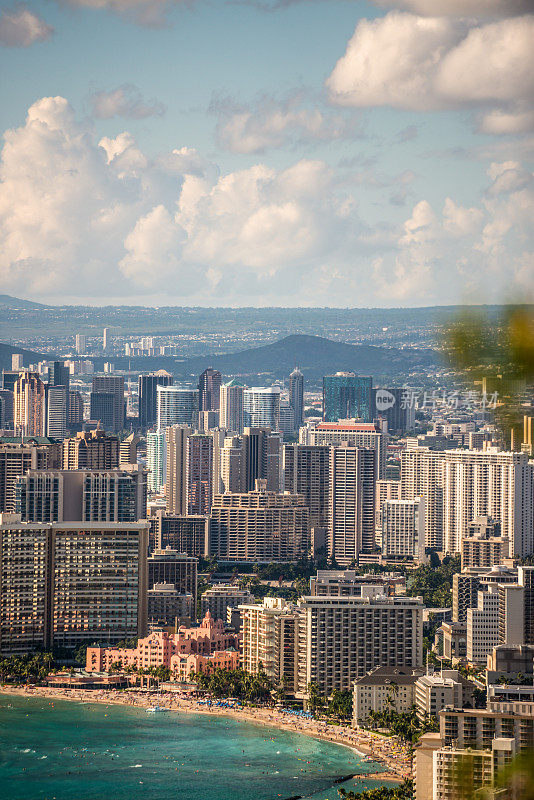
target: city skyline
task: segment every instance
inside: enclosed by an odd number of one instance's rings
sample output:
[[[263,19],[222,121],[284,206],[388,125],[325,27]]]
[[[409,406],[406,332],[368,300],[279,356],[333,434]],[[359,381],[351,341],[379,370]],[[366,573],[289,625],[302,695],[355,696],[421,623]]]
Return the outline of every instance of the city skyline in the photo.
[[[34,1],[0,11],[0,57],[4,73],[4,144],[0,193],[0,284],[4,292],[46,302],[129,303],[140,305],[315,305],[402,306],[491,301],[529,296],[533,276],[532,207],[534,19],[531,1],[466,2],[413,0],[256,2],[75,1],[61,5]]]

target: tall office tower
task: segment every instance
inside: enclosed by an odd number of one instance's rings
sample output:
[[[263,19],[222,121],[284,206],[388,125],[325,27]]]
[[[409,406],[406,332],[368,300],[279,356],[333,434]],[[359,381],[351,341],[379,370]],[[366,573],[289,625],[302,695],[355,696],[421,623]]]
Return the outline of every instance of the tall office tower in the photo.
[[[273,385],[273,387],[255,387],[244,389],[243,396],[244,424],[249,427],[268,427],[275,431],[279,430],[280,388]]]
[[[5,655],[20,654],[37,649],[52,650],[53,646],[69,648],[96,641],[115,643],[125,638],[144,636],[147,628],[146,593],[146,563],[148,523],[63,523],[42,524],[1,521],[0,526],[0,580],[2,587],[0,607],[0,654]]]
[[[84,469],[102,470],[117,469],[119,464],[119,441],[117,436],[107,434],[101,429],[79,432],[75,436],[63,441],[63,469]]]
[[[172,386],[174,379],[172,375],[164,370],[159,371],[145,375],[139,375],[138,384],[139,412],[139,424],[141,428],[147,428],[153,426],[157,420],[157,386]]]
[[[387,430],[389,434],[401,435],[414,428],[415,420],[415,404],[404,403],[403,398],[406,392],[405,388],[372,388],[371,401],[372,417],[375,419],[381,418],[387,422]]]
[[[138,448],[141,442],[141,437],[133,432],[121,440],[119,447],[119,465],[136,464],[137,462],[137,454]]]
[[[68,393],[70,381],[70,372],[68,367],[64,365],[64,363],[60,361],[54,361],[49,368],[48,375],[50,386],[64,386]]]
[[[477,606],[468,608],[466,614],[466,622],[467,658],[469,662],[474,663],[486,664],[488,655],[492,653],[494,647],[500,643],[499,634],[499,591],[496,583],[488,587],[487,591],[477,591]]]
[[[98,403],[98,394],[112,395],[113,400],[112,407],[112,426],[108,429],[114,432],[119,432],[124,428],[125,420],[124,377],[105,375],[107,376],[95,376],[92,380],[91,405],[91,419],[100,419],[100,417],[93,415],[93,402]]]
[[[187,514],[200,515],[208,515],[210,510],[213,494],[213,439],[211,435],[195,433],[188,437],[186,455],[187,487]]]
[[[372,378],[365,376],[357,376],[353,373],[347,372],[339,372],[334,375],[323,377],[323,422],[337,422],[341,420],[355,419],[365,422],[370,422],[373,418],[371,411],[371,400]]]
[[[2,385],[4,389],[14,392],[15,383],[16,383],[20,375],[20,371],[12,371],[2,370]]]
[[[421,565],[425,560],[425,500],[420,498],[416,500],[385,500],[382,507],[382,553],[385,559],[411,562]]]
[[[310,527],[325,527],[328,523],[330,450],[328,446],[310,446],[295,444],[285,444],[283,451],[283,465],[284,491],[304,496],[310,513]]]
[[[23,362],[23,354],[12,354],[11,362],[11,366],[12,370],[16,371],[20,371],[24,369]]]
[[[87,350],[86,339],[86,335],[82,334],[76,334],[75,341],[75,349],[77,354],[85,354]]]
[[[14,386],[14,430],[16,435],[23,436],[43,436],[45,427],[45,387],[37,373],[25,371],[19,373],[19,376]]]
[[[112,343],[112,339],[109,328],[103,328],[103,351],[108,352],[111,348]]]
[[[307,554],[309,547],[309,513],[303,497],[264,491],[260,486],[258,491],[240,494],[215,495],[211,509],[210,526],[210,554],[223,561],[263,562],[278,561],[290,562],[296,561]]]
[[[211,368],[207,368],[199,377],[199,382],[198,386],[199,392],[199,411],[218,411],[220,403],[220,391],[222,380],[222,375],[218,370]]]
[[[286,437],[292,437],[295,432],[295,417],[293,408],[288,401],[281,400],[279,410],[279,431]]]
[[[164,428],[176,425],[196,425],[198,418],[198,390],[185,388],[173,385],[165,386],[157,386],[157,428]]]
[[[376,460],[374,451],[347,446],[332,447],[330,451],[329,488],[328,551],[330,557],[343,566],[347,566],[357,560],[360,553],[371,553],[376,550],[375,537]]]
[[[443,547],[443,477],[442,452],[434,451],[427,448],[416,448],[412,450],[406,450],[401,453],[400,490],[401,499],[413,500],[418,497],[424,497],[426,502],[426,515],[425,546],[441,551]]]
[[[174,425],[166,428],[166,511],[171,514],[180,516],[188,514],[187,477],[187,450],[188,438],[194,433],[193,429],[185,425]]]
[[[219,449],[220,469],[220,475],[219,484],[215,486],[215,494],[223,494],[228,492],[241,493],[246,490],[245,483],[246,474],[245,471],[245,451],[243,445],[243,438],[236,436],[224,438],[223,446]]]
[[[469,523],[466,535],[461,540],[461,558],[462,570],[470,568],[485,568],[490,569],[494,566],[503,563],[503,559],[509,557],[509,540],[501,535],[501,527],[500,523],[487,516],[481,516]]]
[[[135,522],[146,517],[146,471],[130,464],[130,469],[121,471],[62,470],[28,470],[25,475],[18,477],[15,484],[15,513],[19,515],[23,522]]]
[[[155,431],[148,431],[146,436],[147,458],[147,469],[149,470],[148,483],[149,490],[153,492],[159,492],[166,482],[166,438],[164,430],[159,429]]]
[[[148,587],[150,588],[159,583],[173,583],[176,591],[181,594],[192,594],[196,599],[197,593],[197,579],[198,559],[168,548],[157,550],[148,558]]]
[[[66,386],[62,385],[45,385],[45,404],[46,408],[45,425],[45,435],[51,438],[64,439],[67,434],[67,416],[68,390]]]
[[[461,553],[461,542],[467,533],[469,524],[478,516],[490,516],[501,523],[501,533],[510,540],[510,556],[523,557],[534,553],[533,494],[532,490],[533,476],[533,465],[529,463],[527,454],[514,452],[452,450],[443,453],[443,550],[448,553]]]
[[[308,695],[310,682],[315,684],[322,695],[331,696],[335,690],[346,691],[352,689],[353,682],[378,666],[420,668],[423,662],[422,599],[407,597],[326,597],[303,597],[299,602],[299,694]]]
[[[204,557],[208,555],[208,518],[204,516],[193,515],[181,516],[168,515],[159,509],[156,513],[155,549],[162,550],[168,548],[193,557]]]
[[[296,367],[291,373],[289,379],[289,390],[290,404],[294,413],[294,420],[295,428],[297,429],[303,424],[304,416],[304,377],[301,371]]]
[[[321,445],[328,445],[337,446],[347,441],[352,446],[375,451],[377,463],[377,474],[379,478],[385,477],[387,454],[387,445],[388,435],[384,434],[378,425],[374,423],[359,423],[350,420],[337,423],[320,423],[309,431],[302,443],[316,446]]]
[[[61,446],[57,444],[46,444],[40,445],[29,443],[20,444],[10,443],[0,443],[0,512],[15,513],[15,485],[18,477],[25,474],[29,470],[57,469],[61,467]]]
[[[221,428],[225,429],[229,433],[234,433],[239,434],[243,432],[244,424],[244,387],[238,382],[234,380],[222,385],[220,388],[219,423]]]
[[[84,405],[82,396],[80,392],[75,390],[69,390],[68,396],[67,413],[67,429],[73,433],[75,433],[81,430],[83,424],[84,414]]]
[[[256,427],[244,427],[243,442],[245,465],[245,491],[253,491],[258,479],[266,481],[267,490],[277,492],[281,489],[281,453],[282,443],[279,433],[273,432],[268,428]]]
[[[0,428],[5,428],[7,429],[12,428],[13,424],[14,404],[14,396],[13,392],[7,389],[0,389]]]
[[[90,420],[97,423],[106,431],[112,432],[116,430],[115,407],[114,409],[115,398],[112,392],[100,392],[96,393],[90,392]]]

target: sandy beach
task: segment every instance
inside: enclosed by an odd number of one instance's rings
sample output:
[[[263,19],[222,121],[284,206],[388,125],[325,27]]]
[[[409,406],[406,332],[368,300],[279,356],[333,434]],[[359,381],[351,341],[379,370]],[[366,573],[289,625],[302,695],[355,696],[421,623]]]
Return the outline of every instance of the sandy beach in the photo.
[[[32,697],[41,697],[79,702],[100,703],[108,705],[115,704],[144,708],[157,705],[178,712],[225,716],[256,724],[270,726],[326,740],[350,747],[360,754],[369,757],[383,765],[383,770],[375,773],[366,773],[366,777],[379,780],[400,781],[412,775],[411,760],[407,749],[396,737],[386,737],[367,731],[356,730],[347,725],[329,725],[320,721],[293,716],[273,708],[261,708],[245,707],[241,710],[212,705],[209,707],[183,694],[172,692],[144,691],[91,690],[75,688],[71,689],[61,689],[53,687],[22,687],[0,686],[0,693]]]

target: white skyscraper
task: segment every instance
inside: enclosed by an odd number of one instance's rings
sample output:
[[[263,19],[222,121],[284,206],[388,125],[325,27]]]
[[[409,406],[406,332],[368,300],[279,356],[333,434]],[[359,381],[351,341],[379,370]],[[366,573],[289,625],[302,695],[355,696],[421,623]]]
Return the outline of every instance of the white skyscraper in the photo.
[[[235,381],[232,381],[220,387],[219,425],[229,433],[242,433],[244,428],[243,405],[243,397],[244,387]]]
[[[173,385],[167,386],[157,385],[157,428],[165,428],[174,425],[189,425],[198,423],[198,389],[185,388]]]
[[[147,481],[149,491],[159,491],[165,483],[166,479],[166,446],[165,431],[159,428],[157,431],[147,431],[147,466],[149,473]]]
[[[268,427],[272,430],[279,430],[280,404],[280,387],[272,386],[274,387],[254,387],[244,390],[243,395],[244,420],[245,426],[252,427]]]
[[[376,481],[376,457],[374,451],[350,446],[330,447],[329,486],[328,554],[344,567],[357,560],[360,553],[370,553],[375,551],[375,503]]]
[[[385,500],[382,505],[381,515],[382,519],[382,553],[386,559],[410,560],[419,564],[425,560],[425,501],[421,498],[414,500]]]
[[[76,334],[75,344],[76,354],[86,354],[86,336],[82,334]]]

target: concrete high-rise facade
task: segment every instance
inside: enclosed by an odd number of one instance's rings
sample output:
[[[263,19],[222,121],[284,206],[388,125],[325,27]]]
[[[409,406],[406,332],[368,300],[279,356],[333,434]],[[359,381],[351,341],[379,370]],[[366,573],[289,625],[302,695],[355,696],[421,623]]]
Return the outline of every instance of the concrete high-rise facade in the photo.
[[[302,435],[299,439],[300,443],[315,446],[322,446],[326,445],[337,446],[345,442],[355,447],[374,450],[377,463],[377,477],[382,479],[385,475],[385,470],[387,455],[387,434],[384,434],[378,425],[374,423],[359,423],[352,420],[345,420],[337,423],[322,422],[311,428],[301,430]]]
[[[2,589],[0,608],[0,653],[4,655],[19,654],[38,649],[51,650],[53,646],[71,648],[97,640],[114,643],[126,638],[146,635],[147,549],[148,524],[144,523],[93,523],[39,524],[1,519],[0,524],[0,582]]]
[[[382,506],[382,555],[388,560],[410,561],[417,564],[422,564],[425,560],[425,501],[421,498],[414,500],[385,500]]]
[[[401,453],[400,492],[401,499],[412,500],[423,496],[426,505],[425,540],[426,547],[441,550],[443,546],[443,483],[442,452],[434,451],[427,448],[417,448],[410,450],[406,450]]]
[[[401,435],[413,429],[415,422],[415,404],[405,403],[404,398],[406,390],[402,388],[373,388],[371,396],[372,400],[372,417],[375,419],[383,419],[387,424],[387,430],[389,434]]]
[[[199,383],[198,387],[199,393],[199,411],[218,411],[220,404],[220,391],[222,380],[222,375],[218,370],[211,368],[207,368],[199,377]]]
[[[265,480],[267,491],[279,492],[281,488],[281,477],[282,443],[280,434],[272,431],[268,428],[258,427],[245,427],[242,439],[243,443],[245,476],[245,491],[252,491],[255,487],[257,480]]]
[[[46,409],[45,386],[38,374],[28,371],[21,371],[14,385],[14,427],[15,435],[36,437],[44,435],[46,420]]]
[[[193,557],[204,557],[208,555],[208,517],[196,515],[181,516],[169,515],[160,510],[156,514],[155,539],[155,549],[162,550],[168,548]]]
[[[477,594],[477,604],[475,608],[468,608],[466,614],[467,656],[468,661],[472,663],[486,664],[488,655],[492,653],[494,647],[500,643],[499,624],[499,590],[497,585],[493,584],[488,587],[486,591],[479,590]]]
[[[147,428],[154,425],[157,421],[157,386],[172,386],[174,379],[172,375],[164,370],[159,371],[145,375],[139,375],[138,384],[139,410],[139,424],[141,428]]]
[[[280,388],[276,386],[271,387],[254,387],[244,389],[243,396],[244,424],[249,427],[267,427],[274,431],[279,430],[280,401]]]
[[[162,429],[175,425],[196,425],[198,420],[198,390],[172,385],[167,386],[157,385],[157,428]]]
[[[330,448],[329,487],[328,552],[330,557],[343,566],[348,566],[358,559],[359,553],[371,553],[375,551],[375,508],[376,476],[376,459],[374,451],[346,445]]]
[[[117,436],[107,434],[103,429],[79,432],[73,437],[63,440],[63,469],[80,469],[103,470],[117,469],[119,465],[119,440]]]
[[[297,561],[308,553],[309,545],[309,513],[303,497],[261,490],[240,494],[215,495],[211,509],[210,522],[210,554],[222,561],[263,562],[280,561],[284,562]]]
[[[15,513],[15,487],[18,477],[25,475],[28,470],[36,470],[57,469],[61,468],[61,446],[57,444],[46,444],[38,445],[30,443],[17,444],[13,443],[1,443],[0,448],[0,512]]]
[[[63,385],[45,385],[46,414],[45,435],[50,438],[63,439],[67,436],[67,425],[68,409],[69,391],[67,387]]]
[[[85,354],[87,350],[86,340],[86,336],[83,334],[76,334],[75,341],[75,349],[77,354]]]
[[[504,559],[509,556],[509,540],[501,535],[501,527],[500,523],[487,516],[478,517],[469,524],[466,536],[461,539],[461,559],[462,569],[477,568],[485,568],[490,569],[496,565],[502,564]]]
[[[341,420],[356,419],[363,422],[372,422],[371,405],[372,378],[367,376],[358,376],[353,373],[345,372],[339,372],[334,375],[323,377],[323,422],[337,422]]]
[[[244,387],[236,381],[231,381],[220,386],[219,417],[220,427],[230,433],[239,434],[243,433],[244,423]]]
[[[166,428],[166,507],[167,513],[179,516],[186,515],[188,511],[187,476],[187,462],[188,440],[194,431],[186,425],[173,425]]]
[[[67,428],[71,433],[75,433],[81,430],[84,419],[84,405],[83,398],[80,392],[76,390],[69,390],[68,395],[67,420]]]
[[[289,399],[294,415],[294,426],[297,430],[303,423],[304,417],[304,377],[301,371],[296,367],[291,373],[289,379]]]
[[[159,492],[166,482],[166,435],[164,430],[159,429],[155,431],[148,431],[146,436],[147,458],[147,467],[149,471],[148,482],[148,487],[150,491]]]
[[[228,492],[239,493],[246,491],[246,478],[245,449],[243,445],[243,438],[238,436],[225,437],[223,445],[219,450],[220,470],[219,485],[214,487],[214,494],[223,494]]]
[[[178,552],[166,546],[166,549],[156,550],[147,559],[148,573],[148,588],[152,588],[156,584],[173,584],[178,594],[191,594],[195,599],[197,595],[197,581],[198,559]]]
[[[96,414],[96,409],[102,407],[99,403],[99,399],[98,395],[112,395],[112,416],[109,422],[111,423],[109,429],[113,432],[119,432],[124,428],[125,420],[124,378],[119,376],[107,376],[94,376],[92,380],[91,403],[91,419],[101,419]],[[106,404],[106,418],[108,413]],[[93,413],[93,406],[95,410]]]
[[[329,446],[311,446],[296,444],[285,444],[283,451],[283,481],[284,491],[304,496],[310,513],[310,527],[324,527],[328,525],[329,502],[329,484],[330,450]]]
[[[213,440],[212,435],[195,433],[188,437],[186,451],[187,513],[195,515],[208,515],[210,510],[213,494],[213,459],[214,455]]]

